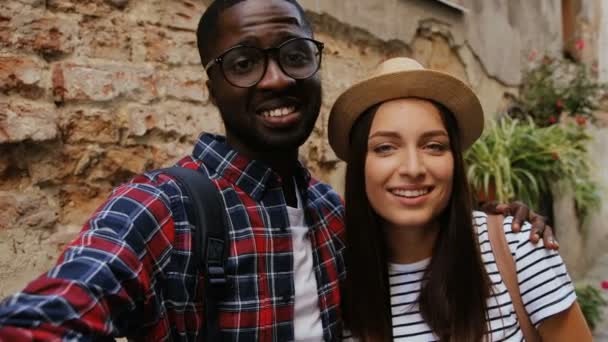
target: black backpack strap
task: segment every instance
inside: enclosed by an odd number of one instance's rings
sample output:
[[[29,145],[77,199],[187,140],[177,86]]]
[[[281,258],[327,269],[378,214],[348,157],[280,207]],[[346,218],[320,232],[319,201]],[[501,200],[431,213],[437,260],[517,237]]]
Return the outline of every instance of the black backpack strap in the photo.
[[[220,341],[218,302],[226,283],[224,264],[227,257],[228,247],[228,230],[226,225],[225,210],[219,190],[204,172],[180,167],[173,167],[159,170],[176,178],[181,185],[181,190],[191,199],[191,206],[187,216],[196,225],[194,233],[192,249],[199,271],[203,273],[205,281],[204,305],[205,309],[205,321],[203,333],[206,341]]]

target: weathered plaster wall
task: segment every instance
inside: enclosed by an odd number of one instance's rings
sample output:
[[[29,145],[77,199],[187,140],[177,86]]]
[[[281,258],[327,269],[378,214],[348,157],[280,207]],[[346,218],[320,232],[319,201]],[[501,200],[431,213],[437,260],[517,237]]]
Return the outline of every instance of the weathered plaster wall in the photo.
[[[191,145],[200,131],[223,132],[223,127],[203,85],[206,78],[198,60],[194,31],[198,17],[210,0],[0,0],[0,298],[19,289],[29,280],[52,265],[63,246],[75,236],[87,217],[107,196],[114,186],[147,169],[168,165],[191,150]],[[551,2],[541,5],[526,1],[502,1],[468,0],[463,2],[471,11],[466,15],[431,0],[372,0],[347,2],[335,0],[302,0],[316,26],[317,38],[326,43],[323,66],[324,98],[321,116],[312,137],[301,151],[302,157],[316,175],[341,189],[344,169],[326,143],[327,112],[339,93],[388,56],[407,55],[418,59],[427,66],[446,71],[465,79],[480,96],[486,113],[491,116],[505,104],[505,93],[515,93],[521,67],[529,50],[540,46],[557,47],[559,43],[559,9]]]
[[[599,1],[599,10],[601,23],[605,23],[599,25],[598,36],[599,34],[598,45],[598,59],[599,79],[604,82],[608,82],[608,24],[606,24],[608,16],[608,3],[605,1]]]
[[[554,205],[555,221],[561,243],[560,253],[566,262],[571,273],[576,277],[582,277],[598,256],[607,249],[608,245],[608,192],[608,156],[605,152],[608,141],[608,98],[605,98],[596,115],[598,119],[597,127],[590,127],[590,133],[593,139],[589,146],[595,168],[594,175],[600,186],[600,190],[603,206],[590,219],[583,227],[576,217],[572,192],[567,189],[562,189],[562,195],[557,198]],[[608,3],[603,0],[570,0],[573,7],[574,24],[573,41],[566,44],[573,44],[578,40],[583,42],[584,49],[569,49],[575,58],[590,66],[593,71],[597,74],[600,81],[607,83],[608,79],[602,70],[608,64]]]
[[[303,0],[302,3],[314,12],[326,13],[347,24],[367,30],[372,34],[384,40],[398,40],[408,43],[412,43],[420,28],[430,24],[438,24],[450,32],[451,43],[458,50],[467,45],[472,51],[473,55],[479,58],[487,74],[505,84],[515,86],[521,81],[520,72],[526,61],[525,57],[530,50],[539,49],[556,52],[561,48],[561,8],[560,1],[492,0],[463,0],[464,6],[470,10],[466,14],[435,1],[423,0],[396,0],[347,2],[333,1]],[[471,62],[463,57],[463,63],[468,67]]]
[[[589,220],[583,227],[576,218],[573,195],[570,189],[563,189],[561,195],[557,197],[554,204],[555,220],[559,238],[561,242],[560,253],[566,262],[570,273],[576,278],[582,277],[597,258],[606,252],[608,244],[608,207],[608,162],[608,156],[605,152],[608,141],[608,135],[605,127],[589,129],[594,141],[590,144],[590,152],[595,157],[593,161],[595,165],[593,175],[600,185],[603,205]]]

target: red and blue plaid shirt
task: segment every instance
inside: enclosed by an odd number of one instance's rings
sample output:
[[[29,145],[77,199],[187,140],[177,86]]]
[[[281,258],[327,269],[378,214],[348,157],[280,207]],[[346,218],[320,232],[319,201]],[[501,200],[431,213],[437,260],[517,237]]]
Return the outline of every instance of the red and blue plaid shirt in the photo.
[[[198,273],[191,249],[193,225],[187,218],[185,206],[190,203],[172,177],[155,171],[140,176],[114,190],[112,195],[90,218],[77,238],[66,248],[55,267],[29,284],[23,291],[4,300],[0,306],[0,341],[43,340],[86,340],[109,336],[124,336],[143,341],[192,341],[201,339],[203,286],[202,276]],[[291,232],[280,177],[261,162],[248,160],[227,145],[223,137],[203,134],[198,141],[191,156],[181,160],[178,164],[191,169],[205,169],[221,191],[228,215],[230,246],[226,268],[228,284],[226,293],[219,303],[219,320],[224,341],[293,341],[294,299],[294,276]],[[327,185],[312,179],[306,169],[300,167],[296,179],[304,205],[313,253],[314,267],[318,288],[319,306],[325,340],[337,340],[340,334],[339,283],[345,274],[343,257],[344,243],[343,205],[338,195]]]

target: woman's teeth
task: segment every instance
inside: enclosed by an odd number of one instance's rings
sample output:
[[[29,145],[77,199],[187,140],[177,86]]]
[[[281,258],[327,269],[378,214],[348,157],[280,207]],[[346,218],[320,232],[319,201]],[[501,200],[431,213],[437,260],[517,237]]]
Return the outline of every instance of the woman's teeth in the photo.
[[[261,115],[262,114],[265,117],[279,117],[287,115],[293,113],[295,110],[295,106],[291,106],[287,107],[282,107],[270,110],[262,111]]]
[[[399,189],[390,191],[396,196],[412,198],[422,196],[428,193],[430,189],[426,188],[428,189],[412,190],[399,190]]]

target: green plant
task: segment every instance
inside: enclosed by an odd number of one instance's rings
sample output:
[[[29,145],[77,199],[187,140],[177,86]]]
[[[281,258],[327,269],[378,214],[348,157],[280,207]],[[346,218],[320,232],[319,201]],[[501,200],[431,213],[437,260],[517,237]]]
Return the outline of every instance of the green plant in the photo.
[[[538,210],[541,194],[548,192],[559,181],[573,187],[575,194],[575,202],[581,218],[585,219],[593,209],[599,207],[600,199],[597,186],[592,180],[590,174],[591,169],[589,153],[586,146],[590,138],[584,129],[575,125],[554,125],[546,127],[538,127],[530,118],[521,120],[505,116],[494,122],[489,124],[481,138],[464,154],[468,167],[467,176],[476,193],[490,193],[493,186],[497,201],[506,203],[518,199]]]
[[[602,319],[602,307],[608,304],[603,298],[601,292],[596,288],[587,284],[586,286],[577,286],[576,289],[577,301],[579,304],[587,322],[591,329],[593,330],[598,322]]]
[[[593,121],[593,111],[598,108],[599,101],[607,88],[606,84],[599,83],[587,65],[573,62],[563,58],[554,58],[546,55],[542,58],[533,60],[532,66],[528,70],[524,71],[522,84],[520,88],[520,101],[519,106],[523,111],[523,115],[532,117],[537,124],[542,127],[557,123],[563,115],[575,118],[580,125],[584,125],[589,120]]]

